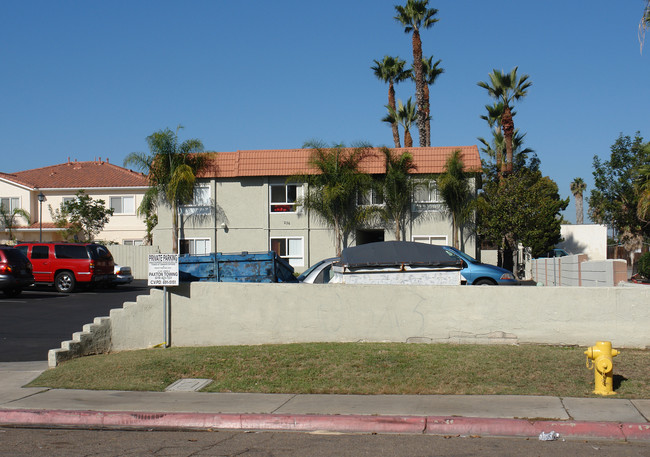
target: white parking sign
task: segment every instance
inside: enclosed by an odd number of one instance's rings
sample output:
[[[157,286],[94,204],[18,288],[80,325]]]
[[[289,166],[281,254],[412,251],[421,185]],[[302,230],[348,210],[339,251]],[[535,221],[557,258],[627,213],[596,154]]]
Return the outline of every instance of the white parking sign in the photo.
[[[148,259],[148,286],[179,286],[179,258],[178,254],[149,254]]]

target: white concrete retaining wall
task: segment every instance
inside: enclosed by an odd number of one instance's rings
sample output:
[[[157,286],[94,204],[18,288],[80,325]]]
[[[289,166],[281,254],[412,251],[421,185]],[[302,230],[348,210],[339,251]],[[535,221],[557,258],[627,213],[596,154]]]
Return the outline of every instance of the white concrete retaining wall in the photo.
[[[171,337],[169,343],[173,346],[198,346],[309,342],[396,342],[510,344],[525,343],[590,346],[597,341],[611,341],[616,348],[650,348],[650,287],[640,285],[624,287],[519,287],[420,286],[268,284],[195,282],[168,289],[171,314]],[[150,295],[139,296],[136,302],[126,302],[123,308],[111,310],[110,319],[99,318],[81,334],[75,334],[75,342],[64,342],[61,349],[49,351],[49,363],[52,367],[72,357],[112,350],[129,350],[153,347],[164,342],[162,290],[152,289]]]
[[[170,294],[172,346],[230,345],[326,341],[367,341],[490,342],[494,340],[513,342],[590,345],[599,340],[611,340],[618,346],[645,347],[650,345],[650,287],[592,288],[425,286],[338,285],[203,283],[181,285]],[[137,303],[127,303],[123,308],[110,311],[113,350],[150,347],[163,342],[163,296],[161,290],[153,290],[150,296],[139,296]]]

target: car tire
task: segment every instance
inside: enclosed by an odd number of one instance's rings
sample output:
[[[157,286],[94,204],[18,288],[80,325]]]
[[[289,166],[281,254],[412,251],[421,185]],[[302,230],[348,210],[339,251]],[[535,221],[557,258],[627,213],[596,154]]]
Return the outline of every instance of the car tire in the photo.
[[[479,279],[479,280],[473,283],[473,285],[482,286],[492,286],[497,284],[488,279]]]
[[[4,291],[4,295],[7,297],[12,298],[10,297],[15,297],[21,294],[22,290],[23,289],[18,288],[15,288],[11,289],[5,289]]]
[[[57,274],[55,278],[54,285],[57,291],[61,293],[70,293],[74,291],[76,283],[76,281],[73,273],[69,271],[64,271]]]

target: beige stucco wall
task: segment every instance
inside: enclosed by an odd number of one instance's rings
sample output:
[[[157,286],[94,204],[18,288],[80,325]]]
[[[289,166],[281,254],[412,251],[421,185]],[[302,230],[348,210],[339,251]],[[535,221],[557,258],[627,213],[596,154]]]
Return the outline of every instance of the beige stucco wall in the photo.
[[[110,204],[110,197],[129,196],[134,197],[134,212],[127,214],[113,214],[104,228],[96,237],[97,240],[113,242],[120,244],[125,240],[142,240],[145,235],[145,226],[143,218],[137,215],[136,212],[141,202],[146,189],[105,189],[84,189],[85,193],[90,196],[93,200],[103,200],[108,208]],[[64,197],[75,197],[77,192],[76,188],[69,191],[49,191],[45,190],[46,199],[43,205],[43,222],[53,222],[51,211],[59,209],[63,201]]]
[[[209,183],[211,199],[211,214],[198,217],[185,215],[181,216],[179,239],[206,238],[210,240],[211,252],[221,252],[226,253],[246,251],[253,252],[270,250],[270,237],[300,237],[303,241],[304,258],[302,262],[293,261],[296,272],[300,272],[322,259],[334,256],[336,252],[334,235],[332,230],[302,207],[295,213],[270,213],[270,205],[269,186],[273,184],[285,184],[286,179],[282,177],[245,177],[236,179],[204,180],[203,183]],[[451,220],[446,215],[438,212],[431,212],[417,218],[406,227],[405,240],[413,240],[413,236],[445,236],[447,244],[451,244]],[[154,231],[154,245],[159,245],[162,252],[172,252],[171,213],[169,208],[161,206],[158,213],[159,221]],[[464,248],[471,255],[476,255],[474,238],[467,238]],[[396,239],[390,228],[384,228],[384,239],[387,241]],[[351,238],[349,245],[356,245],[355,240]]]
[[[20,208],[26,211],[30,214],[30,221],[38,221],[38,206],[34,207],[31,205],[30,198],[30,191],[23,187],[1,180],[0,181],[0,197],[7,198],[19,198],[19,202]],[[19,216],[15,219],[16,226],[27,225],[28,221],[24,218]],[[0,231],[0,242],[4,242],[9,239],[8,232]]]
[[[204,283],[197,282],[170,289],[171,346],[203,346],[330,341],[335,342],[364,341],[478,343],[533,343],[589,346],[601,340],[610,341],[617,347],[650,348],[650,289],[642,287],[593,288],[589,287],[508,287],[343,285]],[[111,310],[110,320],[113,351],[152,347],[163,342],[163,292],[156,289],[146,296],[139,296],[136,303],[126,303],[123,308]]]
[[[145,235],[145,226],[143,218],[136,215],[135,211],[130,214],[116,214],[110,217],[109,222],[105,225],[104,230],[97,235],[96,239],[113,242],[121,243],[125,240],[142,240]],[[15,184],[0,180],[0,197],[19,197],[21,207],[30,213],[32,223],[39,222],[39,204],[37,196],[40,190],[31,190]],[[130,189],[119,188],[83,189],[93,200],[99,199],[104,200],[106,206],[110,205],[110,197],[125,196],[133,196],[136,211],[141,202],[146,188]],[[52,190],[44,189],[45,200],[42,205],[42,222],[45,224],[53,222],[51,210],[59,209],[64,197],[75,197],[78,189],[63,190],[59,189]],[[39,239],[39,230],[21,231],[18,236],[22,241],[34,241]],[[55,229],[46,228],[43,235],[44,240],[60,239]],[[19,220],[20,225],[26,225],[27,221]],[[0,240],[7,237],[0,231]]]

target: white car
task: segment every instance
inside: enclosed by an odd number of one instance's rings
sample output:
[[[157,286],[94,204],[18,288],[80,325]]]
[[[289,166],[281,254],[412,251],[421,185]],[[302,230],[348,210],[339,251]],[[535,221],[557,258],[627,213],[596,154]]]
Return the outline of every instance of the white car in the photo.
[[[332,257],[320,261],[313,265],[299,276],[297,277],[299,283],[316,284],[328,284],[331,278],[331,270],[333,263],[337,262],[340,258],[336,257]]]
[[[122,266],[115,264],[114,269],[115,278],[112,283],[112,285],[129,284],[133,281],[134,277],[133,279],[131,268],[127,266]]]

